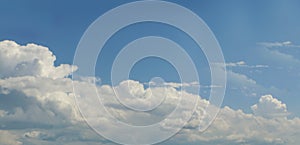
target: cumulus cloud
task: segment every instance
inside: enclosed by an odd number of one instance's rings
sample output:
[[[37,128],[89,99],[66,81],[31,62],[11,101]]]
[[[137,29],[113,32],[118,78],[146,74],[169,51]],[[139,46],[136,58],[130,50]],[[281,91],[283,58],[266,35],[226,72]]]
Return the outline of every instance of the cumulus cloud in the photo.
[[[106,131],[122,133],[111,127],[112,123],[107,120],[104,110],[92,108],[91,106],[97,105],[100,101],[91,101],[87,98],[92,97],[92,92],[96,90],[101,96],[101,100],[105,105],[107,110],[114,116],[121,121],[135,125],[146,125],[161,121],[170,113],[174,110],[183,96],[183,102],[181,107],[183,117],[187,114],[187,110],[197,97],[198,105],[189,123],[176,135],[162,144],[257,144],[284,144],[295,145],[299,142],[300,118],[287,119],[288,112],[286,105],[270,95],[262,96],[257,104],[252,105],[253,114],[249,114],[245,113],[241,110],[234,110],[229,107],[222,108],[217,118],[208,129],[201,133],[198,129],[199,125],[206,124],[209,119],[209,115],[205,115],[205,108],[210,102],[197,95],[183,91],[178,91],[176,83],[166,83],[164,87],[145,88],[143,83],[131,80],[124,81],[114,87],[107,85],[95,86],[92,78],[73,81],[69,78],[65,77],[71,73],[70,69],[59,69],[53,65],[55,57],[47,48],[33,44],[21,46],[11,41],[0,42],[0,56],[1,61],[0,70],[3,75],[0,79],[0,144],[9,145],[19,144],[30,145],[47,144],[45,145],[60,144],[91,144],[89,145],[114,144],[99,136],[86,125],[76,106],[72,85],[73,82],[80,89],[75,93],[81,97],[79,104],[83,105],[84,111],[90,113],[98,126],[102,126]],[[152,111],[142,112],[137,112],[129,109],[120,104],[115,98],[115,94],[114,89],[119,91],[120,95],[132,95],[135,97],[124,96],[125,99],[123,103],[128,103],[133,106],[148,107],[156,103],[160,103],[160,98],[165,97],[161,105],[156,109]],[[162,127],[175,127],[178,123],[182,121],[182,116],[175,116]],[[235,74],[230,74],[238,80],[241,79],[247,80],[248,84],[255,84],[256,82],[244,76],[239,76]],[[18,65],[24,62],[31,65],[25,65],[23,69],[17,71]],[[185,86],[191,86],[199,84],[192,83]],[[38,64],[33,63],[36,58]],[[11,61],[13,63],[1,63]],[[65,66],[72,67],[71,65],[63,65]],[[37,65],[38,67],[31,66]]]
[[[47,126],[57,124],[62,124],[74,121],[80,116],[75,109],[75,105],[73,97],[72,92],[71,80],[67,78],[57,79],[53,79],[41,77],[24,76],[22,77],[13,77],[5,79],[0,79],[0,90],[1,96],[0,109],[6,109],[5,111],[9,113],[4,114],[4,117],[0,118],[0,121],[6,122],[5,128],[17,127],[16,125],[9,123],[11,122],[18,121],[24,125],[36,125]],[[24,126],[18,126],[21,128]]]
[[[66,95],[71,88],[62,86],[71,86],[69,78],[58,79],[51,81],[47,78],[48,86],[43,86],[38,84],[34,85],[34,83],[43,82],[41,78],[32,79],[30,84],[30,79],[18,80],[21,84],[19,87],[14,78],[6,79],[6,83],[1,83],[1,87],[12,92],[15,91],[23,92],[19,99],[26,98],[33,102],[24,102],[31,108],[5,101],[18,109],[10,109],[5,112],[11,110],[10,115],[6,114],[0,121],[3,126],[2,129],[16,129],[25,130],[34,128],[38,129],[31,131],[27,131],[18,137],[24,142],[29,142],[33,144],[39,144],[42,142],[60,142],[64,143],[79,142],[83,143],[88,142],[94,144],[104,142],[101,138],[89,131],[89,127],[82,127],[81,119],[77,116],[77,112],[74,105],[68,105],[73,103],[72,97]],[[280,113],[284,110],[277,106],[286,106],[274,98],[263,96],[258,103],[253,106],[257,106],[256,113],[260,109],[265,109],[260,107],[273,102],[278,105],[269,105],[268,111],[263,114],[247,114],[240,110],[234,110],[229,107],[222,108],[220,113],[212,125],[205,132],[200,133],[198,129],[199,125],[205,120],[203,112],[204,108],[209,102],[202,99],[199,100],[199,105],[191,120],[182,131],[166,143],[173,144],[213,144],[219,142],[227,142],[227,144],[235,144],[248,143],[253,144],[257,143],[272,144],[285,144],[297,141],[296,135],[300,133],[295,129],[300,127],[298,118],[289,120],[283,117],[281,119],[276,115],[274,120],[274,113]],[[121,121],[128,122],[135,125],[144,125],[154,123],[163,119],[165,114],[170,113],[176,106],[181,93],[175,89],[169,88],[165,90],[170,98],[165,105],[154,112],[137,113],[133,111],[129,111],[117,102],[109,100],[105,102],[108,110]],[[124,84],[132,83],[136,86],[140,86],[139,89],[125,87],[127,92],[142,98],[147,97],[147,89],[143,88],[141,83],[130,80],[121,83],[117,87],[124,87]],[[104,99],[113,98],[113,87],[105,85],[99,86],[98,90]],[[82,93],[90,93],[91,84],[86,82],[77,82],[88,91]],[[168,121],[167,127],[175,126],[181,121],[175,118]],[[112,122],[107,122],[104,120],[98,123],[109,129]],[[17,128],[9,123],[17,120],[19,124],[24,125]],[[196,95],[185,93],[185,97],[200,97]],[[95,112],[94,108],[88,107],[86,111],[91,113]],[[93,105],[98,102],[84,102],[89,106]],[[162,94],[159,90],[151,90],[155,93]],[[12,97],[14,94],[9,93],[5,95]],[[147,103],[139,100],[134,103]],[[76,130],[79,134],[73,134],[72,131]],[[31,126],[28,122],[36,124],[35,126]],[[103,113],[99,118],[105,117]],[[50,130],[53,126],[56,130]],[[265,117],[270,114],[272,117]],[[77,126],[77,129],[71,126]],[[40,123],[45,123],[39,126]],[[28,98],[35,98],[33,100]]]
[[[253,145],[260,144],[270,145],[277,144],[283,144],[294,145],[298,144],[300,135],[298,130],[300,127],[299,123],[300,119],[298,118],[291,119],[289,120],[285,118],[270,119],[259,116],[253,114],[249,114],[245,113],[241,110],[234,110],[229,107],[224,107],[219,114],[212,125],[206,131],[201,134],[194,129],[196,128],[186,128],[173,139],[175,144],[177,142],[181,142],[178,144],[183,144],[187,142],[190,144],[223,144],[227,145],[249,144]]]
[[[254,114],[258,116],[262,116],[266,118],[276,118],[287,117],[289,113],[288,113],[287,109],[286,104],[283,103],[275,98],[274,99],[272,95],[265,95],[260,98],[259,103],[252,106],[251,107],[252,110]]]
[[[63,64],[59,66],[54,66],[54,62],[56,58],[48,48],[46,47],[34,44],[29,44],[22,46],[13,41],[6,40],[1,42],[0,43],[0,77],[4,78],[6,77],[27,76],[25,75],[32,76],[37,76],[53,78],[61,78],[69,75],[72,71],[72,69],[76,70],[76,66],[69,65],[67,64]]]

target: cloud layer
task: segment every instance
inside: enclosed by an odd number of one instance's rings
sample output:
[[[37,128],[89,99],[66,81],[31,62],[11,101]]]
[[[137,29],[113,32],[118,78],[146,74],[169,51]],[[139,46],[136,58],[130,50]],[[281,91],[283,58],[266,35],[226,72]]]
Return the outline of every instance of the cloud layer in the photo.
[[[63,64],[59,66],[54,66],[55,57],[49,49],[45,47],[32,44],[24,46],[19,45],[12,41],[4,41],[0,43],[0,72],[2,75],[0,81],[0,144],[9,145],[35,145],[43,144],[47,145],[64,144],[86,144],[91,145],[114,144],[99,136],[86,125],[76,106],[72,85],[74,83],[81,88],[80,93],[84,96],[89,96],[95,87],[92,82],[81,80],[73,81],[67,77],[71,72],[73,65]],[[209,128],[204,132],[199,132],[198,127],[206,121],[204,108],[209,102],[194,94],[178,91],[178,86],[170,85],[175,83],[168,83],[167,88],[144,88],[143,84],[139,82],[131,80],[127,80],[114,87],[108,85],[96,86],[97,90],[110,113],[121,121],[135,125],[143,125],[150,124],[161,121],[176,107],[182,93],[184,97],[183,108],[189,108],[190,101],[196,98],[200,98],[196,110],[188,124],[176,135],[169,140],[161,144],[242,144],[284,144],[295,145],[299,142],[300,130],[300,118],[288,118],[289,113],[285,104],[270,95],[262,96],[258,101],[258,103],[251,106],[253,113],[248,114],[240,110],[234,110],[229,107],[222,108],[218,116]],[[161,97],[165,97],[163,104],[154,111],[146,112],[137,112],[130,110],[123,106],[117,101],[112,99],[115,95],[113,89],[119,89],[122,94],[131,94],[136,98],[126,98],[125,102],[133,105],[148,106],[154,103],[158,103]],[[108,122],[105,115],[94,116],[97,121],[97,125],[102,126],[106,131],[117,132],[119,131],[112,128],[112,122]],[[83,100],[79,103],[86,104],[86,111],[92,114],[97,113],[104,114],[103,110],[97,110],[88,107],[100,102],[90,102]],[[181,120],[181,116],[176,116],[179,117],[168,121],[165,127],[175,127]],[[150,99],[151,95],[155,99]],[[188,86],[193,84],[184,84]]]

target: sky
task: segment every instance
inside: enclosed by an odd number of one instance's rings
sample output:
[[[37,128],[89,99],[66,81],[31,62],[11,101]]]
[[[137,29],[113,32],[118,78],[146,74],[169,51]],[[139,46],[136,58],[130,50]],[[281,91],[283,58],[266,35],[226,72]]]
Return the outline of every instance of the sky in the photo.
[[[225,60],[227,72],[226,92],[219,114],[207,131],[202,134],[197,129],[197,121],[203,114],[198,109],[185,128],[168,140],[159,144],[296,144],[300,135],[300,112],[299,99],[300,81],[300,8],[300,2],[295,0],[270,0],[262,1],[258,0],[246,1],[237,0],[221,1],[212,0],[208,1],[189,0],[185,1],[169,1],[185,7],[201,17],[213,33],[220,45]],[[0,113],[0,143],[5,145],[20,144],[115,144],[109,140],[99,136],[84,123],[77,109],[73,93],[77,93],[88,96],[93,95],[86,91],[73,92],[72,88],[74,84],[87,90],[94,83],[88,78],[82,78],[73,82],[71,78],[72,72],[82,68],[72,65],[77,46],[87,28],[100,16],[111,9],[132,1],[101,1],[97,0],[83,1],[30,0],[26,1],[12,0],[3,0],[0,6]],[[177,28],[166,24],[155,22],[144,22],[130,25],[118,31],[107,41],[98,57],[95,68],[95,77],[99,79],[96,89],[106,98],[113,96],[112,88],[120,89],[120,94],[132,93],[138,96],[147,98],[148,92],[159,97],[162,91],[158,88],[151,90],[151,86],[146,84],[155,77],[161,77],[167,82],[168,88],[164,93],[171,94],[171,99],[164,103],[168,106],[175,106],[179,91],[180,76],[172,64],[162,59],[155,57],[146,58],[136,63],[131,70],[128,80],[123,80],[112,86],[111,71],[114,60],[125,45],[141,37],[150,36],[158,36],[170,39],[182,46],[194,63],[200,80],[200,91],[197,95],[187,91],[185,95],[187,103],[196,98],[200,98],[200,104],[208,104],[210,90],[214,87],[211,83],[211,73],[206,56],[202,50],[188,34]],[[112,100],[108,99],[108,107],[117,117],[123,121],[141,125],[161,120],[162,114],[170,111],[168,107],[159,109],[151,115],[152,119],[145,119],[149,112],[137,115],[119,106]],[[111,127],[111,131],[106,135],[119,134],[118,130],[114,130],[113,124],[103,120],[107,119],[105,115],[100,122],[100,126]],[[149,105],[141,100],[135,101],[125,97],[130,105]],[[95,103],[82,99],[82,107],[86,107],[84,103]],[[193,82],[185,82],[187,87],[193,87]],[[135,87],[126,87],[123,83],[131,84]],[[189,109],[185,105],[182,110]],[[153,99],[154,103],[161,101]],[[181,15],[175,12],[174,16]],[[90,117],[89,113],[84,117]]]

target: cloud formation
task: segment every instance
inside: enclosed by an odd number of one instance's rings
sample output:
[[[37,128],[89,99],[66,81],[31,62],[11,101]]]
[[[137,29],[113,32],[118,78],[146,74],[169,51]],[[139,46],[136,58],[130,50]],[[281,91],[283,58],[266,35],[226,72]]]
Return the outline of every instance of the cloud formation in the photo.
[[[0,58],[1,62],[8,62],[12,61],[12,63],[1,63],[0,70],[3,75],[0,79],[0,144],[9,145],[37,145],[44,144],[48,145],[63,144],[86,144],[91,145],[114,144],[99,136],[86,125],[76,106],[73,93],[72,82],[81,88],[78,93],[84,96],[90,96],[95,87],[92,81],[77,80],[73,82],[70,78],[66,77],[71,73],[71,65],[64,64],[67,68],[53,66],[56,57],[45,47],[32,44],[21,46],[11,41],[2,41],[0,47]],[[151,124],[163,120],[178,104],[181,95],[184,95],[183,112],[184,116],[184,108],[189,108],[190,103],[194,98],[198,98],[198,105],[189,123],[176,135],[162,144],[226,144],[230,145],[239,144],[284,144],[295,145],[299,142],[300,118],[295,118],[290,119],[287,117],[289,113],[285,104],[270,95],[262,96],[258,102],[251,107],[253,113],[248,114],[240,110],[235,110],[229,107],[222,108],[218,116],[209,128],[201,134],[198,129],[199,125],[204,124],[207,119],[205,115],[205,107],[209,102],[197,95],[183,91],[178,91],[176,83],[166,83],[167,87],[145,88],[142,83],[131,80],[127,80],[114,87],[108,85],[96,86],[97,91],[101,96],[103,102],[111,114],[121,121],[135,125],[142,125]],[[126,98],[125,102],[134,105],[146,106],[157,102],[163,94],[166,97],[162,105],[158,107],[155,111],[145,112],[136,112],[128,109],[112,98],[115,97],[113,89],[120,89],[121,94],[131,94],[137,98]],[[101,109],[97,110],[89,107],[100,102],[91,102],[83,98],[81,103],[86,105],[86,111],[92,114],[100,113],[100,116],[93,116],[98,126],[102,126],[106,131],[119,132],[111,129],[112,122],[109,122]],[[181,120],[181,116],[176,116],[179,118],[170,119],[164,127],[175,127]],[[23,69],[15,69],[24,63],[22,62],[26,62]],[[148,101],[151,94],[154,100]],[[195,85],[195,83],[190,84],[185,84],[186,86]],[[238,78],[246,79],[248,78],[236,76]],[[251,79],[247,81],[256,84]]]
[[[272,97],[272,95],[265,95],[260,98],[259,103],[252,106],[251,107],[252,110],[255,115],[260,116],[267,118],[286,118],[289,114],[287,110],[286,104],[283,103],[275,98]]]
[[[232,62],[226,63],[226,66],[229,67],[238,67],[253,68],[266,68],[269,66],[267,65],[249,65],[245,63],[247,62],[243,61],[240,61],[236,62]]]
[[[261,42],[257,44],[267,47],[277,47],[290,46],[294,46],[291,41],[286,41],[282,42]]]
[[[13,41],[6,40],[1,42],[0,43],[0,77],[3,78],[7,77],[26,76],[26,75],[53,78],[62,78],[69,75],[72,71],[72,66],[75,71],[77,69],[76,66],[69,65],[67,64],[63,64],[59,66],[54,66],[54,62],[56,58],[48,48],[46,47],[34,44],[29,44],[22,46]]]
[[[4,130],[0,130],[0,143],[3,145],[22,145],[22,142],[18,141],[18,139],[19,139],[17,135],[14,134],[9,131]]]

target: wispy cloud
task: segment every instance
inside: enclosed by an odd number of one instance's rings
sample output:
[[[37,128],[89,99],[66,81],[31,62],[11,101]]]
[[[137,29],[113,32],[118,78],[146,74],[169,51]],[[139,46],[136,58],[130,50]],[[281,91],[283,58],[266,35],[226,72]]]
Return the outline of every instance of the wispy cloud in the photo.
[[[187,87],[185,88],[194,87],[209,88],[220,88],[225,86],[217,85],[202,85],[198,82],[183,83],[169,82],[165,82],[162,84],[158,84],[155,82],[151,82],[151,81],[148,83],[143,83],[144,85],[149,86],[151,85],[156,86],[160,86],[169,87],[178,88]]]
[[[300,63],[300,61],[296,52],[300,49],[293,49],[293,52],[292,49],[284,49],[287,48],[300,48],[300,45],[295,45],[291,42],[289,41],[285,41],[287,42],[279,42],[269,43],[265,42],[257,43],[262,46],[264,46],[258,50],[261,55],[262,59],[270,61],[268,64],[272,64],[276,63],[276,65],[289,66],[296,65],[298,66]],[[299,68],[298,67],[294,67],[297,68]]]
[[[237,62],[232,62],[226,63],[226,66],[229,67],[238,67],[253,68],[266,68],[269,66],[267,65],[260,65],[262,64],[256,65],[249,65],[245,63],[247,62],[243,61],[239,61]]]
[[[290,41],[286,41],[282,42],[262,42],[256,43],[259,45],[270,48],[275,47],[291,47],[300,48],[300,45],[296,45],[294,44]]]

